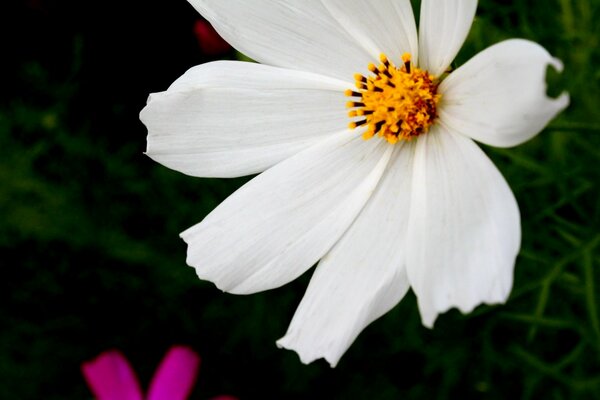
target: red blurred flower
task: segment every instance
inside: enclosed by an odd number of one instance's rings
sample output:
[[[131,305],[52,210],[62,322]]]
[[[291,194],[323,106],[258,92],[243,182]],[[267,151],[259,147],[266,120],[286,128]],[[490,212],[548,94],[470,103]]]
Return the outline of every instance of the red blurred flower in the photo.
[[[180,346],[172,346],[161,362],[150,383],[147,395],[144,395],[134,371],[124,355],[119,350],[110,350],[102,353],[94,359],[82,364],[81,369],[87,383],[97,400],[186,400],[194,387],[200,364],[200,358],[190,347]],[[212,400],[238,400],[233,396],[220,396]]]
[[[225,53],[229,51],[231,47],[215,30],[207,21],[200,19],[194,23],[194,32],[198,41],[198,43],[203,53],[207,55],[217,55]]]

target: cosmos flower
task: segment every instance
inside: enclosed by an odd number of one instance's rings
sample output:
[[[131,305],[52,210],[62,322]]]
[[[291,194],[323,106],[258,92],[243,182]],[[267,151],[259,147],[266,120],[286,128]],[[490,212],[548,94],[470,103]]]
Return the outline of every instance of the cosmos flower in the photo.
[[[102,353],[92,360],[82,364],[81,369],[86,380],[96,399],[101,400],[186,400],[194,387],[200,364],[200,357],[191,349],[185,346],[173,346],[168,351],[154,375],[149,386],[148,393],[144,396],[135,373],[124,355],[116,350],[109,350]],[[213,400],[238,400],[234,397],[224,395],[213,398]]]
[[[231,45],[262,64],[221,61],[191,68],[164,92],[152,94],[140,117],[149,130],[147,154],[158,163],[196,177],[235,177],[263,172],[235,192],[198,224],[180,234],[188,244],[187,263],[195,268],[199,277],[230,293],[248,294],[283,286],[319,262],[288,330],[278,346],[295,350],[305,363],[324,357],[333,367],[363,328],[395,306],[412,287],[424,325],[431,328],[438,315],[454,307],[467,314],[480,304],[505,303],[511,289],[515,260],[520,248],[520,217],[516,200],[501,174],[474,141],[498,147],[511,147],[531,139],[570,102],[566,93],[553,100],[546,95],[545,73],[549,65],[561,72],[562,64],[539,45],[525,40],[509,40],[493,45],[453,71],[448,69],[468,34],[476,10],[477,0],[422,0],[418,35],[410,0],[252,0],[188,0]]]

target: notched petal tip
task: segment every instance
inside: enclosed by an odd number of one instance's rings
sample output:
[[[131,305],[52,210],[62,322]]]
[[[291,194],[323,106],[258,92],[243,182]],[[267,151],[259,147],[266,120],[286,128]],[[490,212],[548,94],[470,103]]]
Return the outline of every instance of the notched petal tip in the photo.
[[[196,229],[197,225],[191,227],[187,230],[179,234],[180,238],[184,240],[187,245],[186,264],[195,270],[197,276],[200,280],[212,283],[216,288],[224,293],[227,293],[237,295],[246,295],[258,292],[252,286],[244,285],[244,282],[239,282],[231,277],[231,273],[229,276],[221,276],[215,273],[215,271],[209,268],[213,262],[200,263],[197,256],[193,253],[202,246],[197,243],[194,240],[192,231]],[[216,268],[220,270],[222,268]]]
[[[436,321],[439,314],[439,312],[426,312],[419,308],[420,309],[421,321],[423,326],[429,329],[433,329],[434,327],[435,321]]]
[[[552,65],[557,72],[562,73],[564,69],[564,65],[562,61],[559,59],[554,57],[550,59],[549,64],[550,65]]]
[[[450,129],[483,143],[497,147],[513,147],[530,139],[542,131],[547,124],[569,105],[569,98],[566,92],[555,98],[548,96],[548,72],[559,73],[565,69],[562,61],[551,56],[549,52],[537,43],[521,39],[510,39],[491,46],[478,54],[447,77],[439,87],[445,105],[440,111],[440,120]]]
[[[439,316],[453,309],[455,309],[465,316],[472,313],[476,309],[484,305],[489,307],[504,304],[508,301],[511,285],[507,288],[495,288],[499,290],[491,290],[486,298],[480,299],[470,303],[456,304],[450,301],[442,306],[436,307],[434,305],[428,304],[418,299],[418,304],[422,325],[429,329],[433,329],[438,317]]]
[[[279,349],[283,349],[288,350],[295,352],[298,356],[301,362],[306,365],[310,364],[320,359],[324,360],[329,364],[331,368],[335,368],[337,365],[341,356],[336,357],[330,354],[319,353],[319,350],[312,348],[304,347],[306,348],[296,348],[292,345],[293,339],[290,337],[293,335],[288,332],[285,336],[276,341],[276,345]]]
[[[564,91],[556,98],[549,97],[549,100],[553,102],[555,109],[557,114],[565,110],[570,104],[570,96],[568,92]]]
[[[561,74],[564,72],[564,63],[558,58],[552,57],[548,53],[547,72],[544,78],[545,82],[546,96],[551,100],[556,102],[557,108],[561,111],[565,109],[570,103],[570,98],[569,93],[565,90],[561,92],[558,96],[554,97],[547,95],[548,83],[548,68],[553,68],[556,73]]]
[[[150,93],[147,98],[146,103],[146,104],[139,113],[139,118],[142,123],[148,128],[149,124],[147,122],[149,118],[148,119],[148,114],[149,112],[148,107],[160,93]]]

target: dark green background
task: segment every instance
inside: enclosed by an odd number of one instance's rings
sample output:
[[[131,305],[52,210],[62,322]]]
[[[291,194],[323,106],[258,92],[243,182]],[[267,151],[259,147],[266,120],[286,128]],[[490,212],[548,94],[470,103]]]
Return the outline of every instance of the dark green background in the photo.
[[[599,247],[600,243],[599,171],[600,155],[600,0],[480,1],[475,25],[458,59],[458,65],[482,49],[507,37],[534,39],[566,63],[564,75],[549,74],[550,92],[570,91],[572,105],[540,135],[519,148],[498,150],[485,147],[512,187],[520,204],[523,222],[523,247],[516,266],[515,286],[506,306],[482,306],[467,317],[454,310],[439,317],[434,330],[422,328],[412,292],[397,307],[364,331],[334,370],[321,360],[305,367],[293,352],[278,350],[273,342],[284,334],[312,272],[280,289],[247,297],[223,294],[210,283],[199,281],[185,262],[185,246],[177,234],[197,222],[245,180],[196,179],[168,170],[144,156],[146,130],[137,117],[150,92],[161,91],[191,66],[211,59],[200,52],[191,28],[198,15],[185,0],[105,1],[15,0],[2,5],[0,80],[0,398],[12,399],[91,399],[79,369],[80,363],[111,347],[121,349],[130,359],[145,386],[168,346],[177,343],[189,344],[201,354],[203,362],[193,399],[205,399],[226,392],[244,399],[334,399],[600,399]]]

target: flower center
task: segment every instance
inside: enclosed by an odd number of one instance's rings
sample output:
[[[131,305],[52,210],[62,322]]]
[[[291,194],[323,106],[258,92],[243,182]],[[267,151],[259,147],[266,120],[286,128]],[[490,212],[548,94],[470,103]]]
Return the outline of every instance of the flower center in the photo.
[[[349,113],[349,117],[353,118],[360,117],[349,124],[349,128],[353,129],[365,125],[367,130],[362,134],[365,141],[377,135],[383,138],[392,144],[396,143],[400,140],[409,140],[427,132],[436,119],[436,107],[441,95],[437,93],[437,83],[432,75],[425,71],[411,65],[411,54],[405,53],[402,57],[403,64],[399,68],[389,61],[385,55],[380,56],[381,63],[378,67],[371,63],[368,68],[374,75],[366,77],[360,74],[354,75],[357,90],[347,89],[345,95],[356,99],[347,103],[347,107],[352,109]]]

